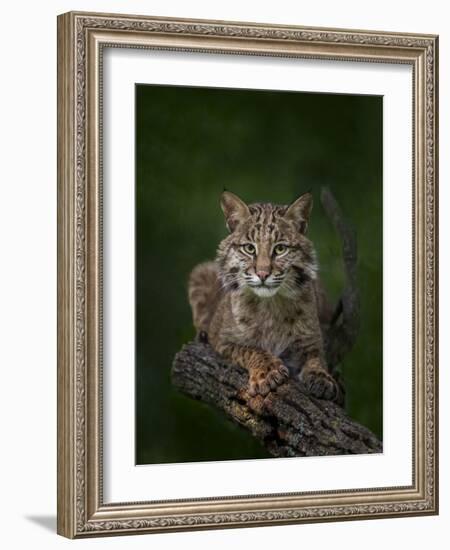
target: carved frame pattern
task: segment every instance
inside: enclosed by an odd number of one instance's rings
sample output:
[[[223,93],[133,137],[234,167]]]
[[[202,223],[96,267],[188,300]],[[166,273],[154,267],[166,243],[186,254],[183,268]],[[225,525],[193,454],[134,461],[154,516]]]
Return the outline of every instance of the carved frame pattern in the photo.
[[[438,513],[437,465],[437,66],[437,36],[260,25],[256,24],[200,21],[71,12],[58,17],[58,402],[58,532],[69,537],[223,527],[233,527]],[[102,501],[101,370],[101,168],[101,130],[100,126],[101,52],[104,45],[115,47],[136,47],[235,54],[285,56],[398,63],[408,63],[413,66],[414,108],[414,185],[415,195],[413,227],[415,278],[414,312],[415,374],[414,484],[410,487],[277,495],[105,505]]]

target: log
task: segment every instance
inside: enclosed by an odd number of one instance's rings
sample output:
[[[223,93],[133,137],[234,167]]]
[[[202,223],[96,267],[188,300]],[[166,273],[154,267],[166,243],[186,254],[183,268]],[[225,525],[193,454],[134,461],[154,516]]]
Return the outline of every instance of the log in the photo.
[[[184,346],[174,359],[172,370],[172,383],[176,388],[190,397],[207,403],[224,412],[227,417],[247,430],[260,441],[272,456],[279,457],[312,456],[378,453],[382,452],[382,444],[371,431],[351,419],[341,407],[330,401],[316,399],[303,393],[298,381],[291,379],[264,397],[258,395],[252,398],[248,393],[248,374],[242,367],[225,362],[207,343],[193,342]]]

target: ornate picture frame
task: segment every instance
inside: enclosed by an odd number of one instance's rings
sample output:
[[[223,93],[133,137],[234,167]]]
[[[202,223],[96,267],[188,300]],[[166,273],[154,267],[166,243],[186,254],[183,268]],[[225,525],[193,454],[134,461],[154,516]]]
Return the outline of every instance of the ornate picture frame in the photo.
[[[58,533],[69,538],[212,528],[222,528],[438,514],[438,341],[438,280],[437,276],[438,248],[438,37],[431,35],[296,27],[245,23],[70,12],[58,17]],[[412,172],[413,298],[413,353],[412,485],[399,486],[227,497],[155,500],[150,492],[147,502],[128,502],[106,503],[103,498],[103,381],[102,328],[103,324],[102,123],[102,55],[106,47],[225,54],[401,64],[412,66],[413,84],[412,126],[413,130]]]

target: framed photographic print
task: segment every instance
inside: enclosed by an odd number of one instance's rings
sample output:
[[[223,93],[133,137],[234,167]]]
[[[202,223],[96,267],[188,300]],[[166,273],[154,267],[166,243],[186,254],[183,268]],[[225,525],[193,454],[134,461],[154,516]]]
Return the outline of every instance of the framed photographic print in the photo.
[[[71,12],[58,17],[58,533],[71,538],[92,536],[435,514],[438,510],[437,425],[437,140],[438,41],[437,36]]]

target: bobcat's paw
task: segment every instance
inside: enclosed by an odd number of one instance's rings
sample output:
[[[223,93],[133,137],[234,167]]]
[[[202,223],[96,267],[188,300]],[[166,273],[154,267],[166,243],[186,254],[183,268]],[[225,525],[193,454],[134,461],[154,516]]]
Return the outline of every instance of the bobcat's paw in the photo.
[[[286,381],[289,375],[289,372],[286,366],[280,361],[268,365],[264,364],[252,367],[249,376],[249,392],[250,396],[254,396],[258,394],[265,396],[272,390],[274,390]]]
[[[323,368],[304,368],[299,375],[300,382],[307,393],[318,398],[330,400],[336,400],[339,394],[339,388],[333,377]]]

